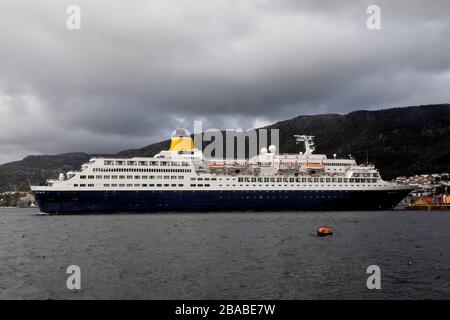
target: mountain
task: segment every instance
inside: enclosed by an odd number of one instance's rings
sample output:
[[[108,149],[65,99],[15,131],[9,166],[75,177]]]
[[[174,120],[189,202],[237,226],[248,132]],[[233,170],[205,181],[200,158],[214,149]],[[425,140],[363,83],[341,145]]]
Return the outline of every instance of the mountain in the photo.
[[[386,180],[397,176],[450,171],[450,104],[441,104],[378,110],[374,111],[356,111],[345,115],[331,114],[300,116],[289,120],[278,122],[265,128],[270,129],[276,128],[280,130],[280,153],[294,153],[299,151],[300,146],[296,145],[292,135],[297,134],[315,135],[316,153],[324,153],[330,156],[335,153],[341,157],[346,157],[350,154],[359,162],[369,161],[377,166]],[[0,166],[0,191],[27,190],[28,186],[27,177],[33,184],[42,183],[46,179],[57,177],[60,172],[77,169],[93,155],[84,153],[67,153],[58,155],[29,156],[20,161],[11,162]],[[138,149],[132,149],[119,152],[115,156],[123,157],[144,156],[152,156],[163,149],[167,149],[169,145],[169,139]]]

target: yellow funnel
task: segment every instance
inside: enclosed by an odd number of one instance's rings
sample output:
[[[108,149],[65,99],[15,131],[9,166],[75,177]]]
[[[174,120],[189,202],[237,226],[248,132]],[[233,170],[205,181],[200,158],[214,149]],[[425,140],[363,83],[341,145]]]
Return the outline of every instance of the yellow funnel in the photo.
[[[170,149],[169,147],[169,151],[190,151],[194,149],[194,144],[193,140],[190,136],[188,131],[184,129],[177,129],[172,135]]]

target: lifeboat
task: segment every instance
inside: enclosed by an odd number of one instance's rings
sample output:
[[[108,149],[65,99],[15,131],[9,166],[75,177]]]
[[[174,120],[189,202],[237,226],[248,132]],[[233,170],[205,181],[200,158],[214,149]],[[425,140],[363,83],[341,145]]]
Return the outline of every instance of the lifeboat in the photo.
[[[223,171],[225,167],[225,164],[222,162],[210,162],[207,164],[209,169],[212,171]]]
[[[266,173],[272,173],[274,167],[273,162],[269,161],[256,161],[252,166],[253,171],[257,174]]]
[[[331,228],[326,226],[322,226],[317,229],[317,236],[321,237],[328,236],[332,235],[333,233],[332,229]]]
[[[298,171],[299,167],[299,165],[297,161],[291,161],[281,160],[279,164],[279,171],[283,173],[294,173]]]
[[[248,163],[246,162],[234,162],[227,164],[227,168],[234,169],[243,169],[248,167]]]
[[[324,171],[325,167],[326,166],[322,163],[308,163],[310,162],[306,163],[304,167],[307,171],[308,172],[312,172],[312,173],[316,172],[320,172]]]
[[[247,170],[248,169],[249,165],[247,161],[233,161],[235,162],[230,162],[225,164],[225,168],[229,171],[237,173],[241,173]]]

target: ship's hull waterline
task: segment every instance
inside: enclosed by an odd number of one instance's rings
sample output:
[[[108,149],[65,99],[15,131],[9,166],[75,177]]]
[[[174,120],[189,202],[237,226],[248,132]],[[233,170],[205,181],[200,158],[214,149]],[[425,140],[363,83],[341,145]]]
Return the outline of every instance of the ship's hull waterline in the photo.
[[[37,202],[41,211],[48,214],[113,213],[125,212],[130,213],[185,212],[203,212],[276,211],[359,211],[392,209],[411,192],[408,188],[402,190],[379,190],[375,191],[361,190],[312,190],[234,191],[108,191],[40,191],[35,194]]]

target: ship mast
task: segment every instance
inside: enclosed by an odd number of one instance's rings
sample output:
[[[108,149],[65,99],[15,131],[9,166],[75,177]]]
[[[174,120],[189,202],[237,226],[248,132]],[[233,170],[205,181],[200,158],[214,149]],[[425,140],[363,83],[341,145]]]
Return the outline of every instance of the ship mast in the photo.
[[[314,136],[302,135],[294,135],[297,144],[304,143],[305,147],[305,151],[304,154],[308,155],[312,154],[315,150],[315,145],[313,140],[314,138]]]

